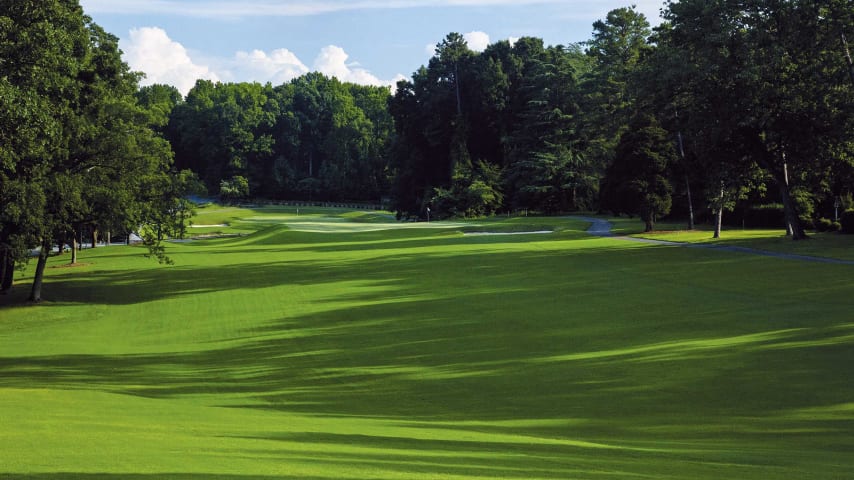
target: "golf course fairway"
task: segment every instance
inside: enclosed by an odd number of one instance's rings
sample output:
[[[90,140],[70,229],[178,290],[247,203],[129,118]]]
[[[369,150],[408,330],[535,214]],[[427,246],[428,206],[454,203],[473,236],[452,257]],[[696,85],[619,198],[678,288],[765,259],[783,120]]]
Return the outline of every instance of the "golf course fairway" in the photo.
[[[201,208],[195,231],[221,237],[166,245],[174,266],[159,265],[136,246],[113,246],[81,251],[78,266],[68,267],[69,255],[50,258],[41,305],[25,303],[33,268],[18,274],[15,290],[0,300],[0,478],[31,479],[486,479],[845,479],[854,474],[854,266],[805,262],[742,253],[646,244],[588,235],[585,220],[561,218],[517,218],[445,223],[398,223],[384,215],[333,210]]]

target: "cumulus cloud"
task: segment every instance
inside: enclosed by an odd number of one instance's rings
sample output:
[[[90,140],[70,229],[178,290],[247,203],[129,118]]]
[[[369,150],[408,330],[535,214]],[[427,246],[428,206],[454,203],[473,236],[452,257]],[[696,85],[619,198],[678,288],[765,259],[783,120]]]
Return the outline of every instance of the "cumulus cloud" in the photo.
[[[262,83],[270,82],[274,84],[282,84],[309,72],[309,68],[293,53],[285,48],[273,50],[269,54],[258,49],[251,52],[237,52],[231,66],[232,71],[228,75],[238,81],[256,81]]]
[[[184,46],[171,39],[163,29],[155,27],[131,29],[128,41],[122,40],[121,47],[124,52],[124,59],[132,69],[147,74],[141,85],[148,85],[156,83],[173,85],[185,96],[198,80],[271,83],[278,86],[311,71],[292,51],[282,48],[267,52],[255,49],[250,52],[239,51],[231,58],[210,58],[203,65],[191,58]],[[343,48],[332,45],[323,48],[315,60],[313,70],[342,81],[364,85],[389,86],[394,90],[396,82],[406,78],[399,74],[390,80],[382,80],[355,62],[349,62],[349,56]]]
[[[490,43],[490,38],[487,33],[480,31],[473,31],[463,34],[463,37],[467,44],[470,50],[477,52],[481,52],[485,50]],[[425,52],[430,59],[436,54],[437,43],[430,43],[425,46]]]
[[[147,85],[156,83],[174,85],[184,96],[192,88],[197,79],[206,79],[218,81],[219,77],[207,66],[197,64],[192,60],[187,51],[181,44],[172,40],[163,29],[155,27],[145,27],[131,30],[127,41],[122,41],[120,46],[124,52],[124,59],[133,70],[144,72],[147,76],[140,84]]]
[[[430,43],[425,46],[425,51],[428,57],[428,58],[432,58],[435,54],[436,52],[437,44],[435,43]]]
[[[398,74],[394,79],[386,81],[380,79],[354,62],[348,63],[349,56],[343,48],[334,45],[330,45],[323,48],[315,60],[314,65],[314,70],[330,77],[335,77],[342,81],[363,85],[390,86],[393,90],[398,80],[406,79],[402,75]]]
[[[490,39],[489,35],[484,32],[480,31],[474,31],[463,34],[463,36],[471,50],[477,52],[481,52],[485,50],[490,43]]]

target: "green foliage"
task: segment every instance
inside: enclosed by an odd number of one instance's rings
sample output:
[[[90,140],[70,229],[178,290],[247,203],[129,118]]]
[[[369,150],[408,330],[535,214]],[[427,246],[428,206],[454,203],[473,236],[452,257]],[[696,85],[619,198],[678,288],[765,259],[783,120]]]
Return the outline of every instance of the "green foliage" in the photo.
[[[435,188],[429,204],[435,218],[464,217],[480,217],[494,214],[503,204],[503,194],[500,189],[500,181],[501,173],[498,168],[480,160],[475,167],[461,165],[457,167],[451,187],[447,189]]]
[[[247,198],[250,192],[248,180],[242,176],[234,176],[229,179],[225,179],[220,182],[219,194],[223,199],[231,201]]]
[[[778,186],[789,224],[795,226],[794,239],[805,238],[800,222],[812,216],[804,209],[809,203],[799,189],[818,194],[830,168],[838,168],[851,149],[849,115],[854,87],[849,80],[840,50],[840,34],[853,22],[850,1],[810,2],[801,1],[769,3],[760,1],[741,2],[682,0],[668,3],[664,13],[666,27],[661,29],[660,41],[672,55],[669,93],[678,98],[688,112],[683,123],[687,136],[697,143],[696,153],[709,170],[724,162],[738,179],[754,162],[772,175]]]
[[[836,232],[840,231],[842,227],[840,223],[826,218],[819,218],[815,225],[816,231],[821,232]]]
[[[581,77],[579,102],[583,117],[579,127],[580,145],[585,157],[598,168],[596,174],[601,175],[614,159],[617,144],[639,105],[636,77],[643,61],[652,49],[649,39],[651,32],[648,20],[632,6],[609,11],[604,20],[598,20],[593,25],[593,38],[585,43],[586,55],[592,63],[591,68]]]
[[[212,191],[218,190],[221,181],[243,175],[248,181],[253,196],[270,198],[337,199],[378,201],[387,192],[389,171],[387,151],[393,126],[387,108],[388,88],[346,84],[317,73],[310,73],[279,86],[252,84],[223,84],[201,81],[189,92],[186,102],[177,106],[172,115],[169,129],[178,167],[196,171]],[[303,188],[310,184],[318,188]]]
[[[666,132],[653,117],[641,115],[634,119],[617,146],[615,161],[608,169],[602,187],[602,206],[616,214],[623,213],[639,215],[646,225],[647,231],[651,231],[657,219],[668,214],[672,205],[672,188],[667,178],[668,168],[676,159],[675,149]]]
[[[121,59],[117,38],[93,23],[74,1],[23,2],[5,2],[0,12],[0,119],[0,159],[3,163],[0,181],[0,195],[5,211],[0,217],[0,244],[9,246],[16,262],[25,262],[32,247],[42,247],[42,253],[30,297],[34,301],[40,300],[44,261],[50,247],[75,235],[84,228],[129,231],[145,222],[150,200],[149,187],[165,175],[172,158],[168,145],[151,127],[163,126],[164,120],[138,104],[135,96],[139,77]],[[6,210],[7,201],[20,206]]]
[[[506,41],[492,44],[482,53],[470,52],[459,34],[449,34],[428,66],[413,74],[411,81],[401,82],[389,105],[397,132],[392,149],[396,172],[394,191],[398,213],[421,215],[424,201],[439,201],[443,205],[459,201],[459,205],[440,210],[464,212],[472,208],[461,191],[477,182],[477,169],[467,168],[473,157],[502,170],[503,206],[553,211],[567,210],[590,204],[596,188],[595,168],[574,147],[577,106],[575,68],[587,65],[579,48],[545,47],[539,38],[521,38],[512,46]],[[459,183],[460,172],[473,176]]]
[[[150,114],[151,118],[150,123],[158,128],[159,132],[164,133],[169,121],[172,112],[176,106],[183,102],[183,97],[179,91],[174,86],[156,84],[142,87],[137,91],[136,96],[139,105],[145,109]]]

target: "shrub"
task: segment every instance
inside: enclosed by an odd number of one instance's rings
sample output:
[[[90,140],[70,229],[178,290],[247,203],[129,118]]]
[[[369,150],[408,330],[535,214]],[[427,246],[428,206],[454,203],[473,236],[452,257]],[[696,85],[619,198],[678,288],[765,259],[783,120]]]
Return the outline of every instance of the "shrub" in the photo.
[[[830,231],[835,232],[840,232],[842,228],[841,223],[839,222],[834,221],[833,223],[832,221],[832,226]]]
[[[842,215],[840,220],[841,226],[841,232],[848,234],[854,234],[854,210],[846,210]]]
[[[825,232],[832,231],[834,222],[829,219],[825,218],[820,218],[815,224],[816,231],[821,232]]]
[[[813,194],[808,191],[801,188],[794,188],[791,193],[794,206],[799,215],[799,220],[804,228],[814,228],[815,226],[813,219],[815,218],[815,199]]]
[[[249,196],[249,187],[248,180],[242,176],[235,176],[228,180],[223,179],[220,183],[220,196],[225,200],[238,200]]]

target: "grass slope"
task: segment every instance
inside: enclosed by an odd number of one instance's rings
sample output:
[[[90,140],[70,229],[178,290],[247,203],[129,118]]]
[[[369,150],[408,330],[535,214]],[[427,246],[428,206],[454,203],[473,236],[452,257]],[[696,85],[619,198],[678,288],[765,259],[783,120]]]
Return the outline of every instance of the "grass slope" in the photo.
[[[839,479],[854,471],[854,320],[854,277],[851,266],[812,264],[733,253],[653,246],[585,235],[583,222],[558,219],[511,219],[378,230],[389,218],[356,214],[259,209],[209,213],[202,213],[196,224],[226,224],[244,237],[169,245],[176,266],[161,268],[131,246],[84,251],[85,267],[49,270],[43,306],[22,305],[24,284],[0,309],[0,477],[43,479],[168,478],[183,479],[360,478],[789,479]],[[461,231],[517,231],[555,229],[551,235],[465,236]],[[327,224],[327,231],[299,231],[305,223]],[[55,267],[68,258],[52,258]]]

